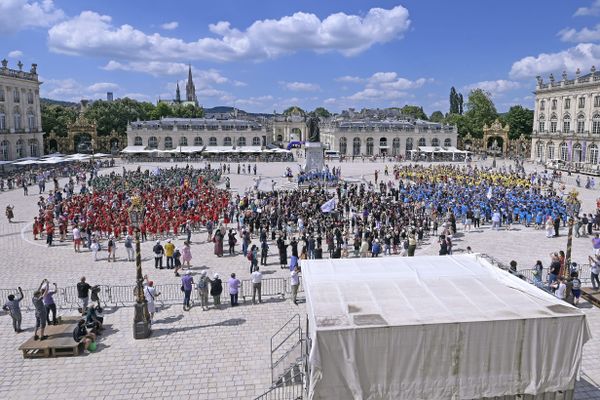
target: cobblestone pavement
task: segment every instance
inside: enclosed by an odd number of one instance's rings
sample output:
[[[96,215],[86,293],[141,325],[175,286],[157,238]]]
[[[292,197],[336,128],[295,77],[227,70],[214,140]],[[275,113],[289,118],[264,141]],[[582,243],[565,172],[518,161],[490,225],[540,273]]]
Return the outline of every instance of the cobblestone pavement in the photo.
[[[32,332],[33,314],[25,311],[23,325],[28,331],[19,335],[13,334],[9,317],[2,313],[0,317],[0,359],[4,362],[0,374],[0,399],[28,399],[41,395],[50,399],[82,398],[97,399],[189,398],[202,399],[250,399],[264,392],[270,385],[269,338],[294,314],[306,315],[304,305],[295,306],[289,300],[271,299],[260,305],[242,304],[238,307],[204,312],[197,307],[185,313],[180,305],[166,305],[157,312],[151,338],[139,341],[132,339],[133,307],[120,307],[106,310],[105,319],[107,328],[95,353],[75,357],[25,360],[17,348]],[[24,197],[21,190],[0,193],[0,209],[14,203],[16,223],[8,224],[5,218],[0,219],[0,247],[3,258],[0,269],[0,288],[35,288],[45,277],[63,287],[75,285],[81,275],[85,275],[91,284],[99,283],[112,285],[135,284],[135,269],[133,263],[122,261],[126,253],[122,245],[117,248],[118,263],[107,263],[104,259],[94,262],[90,253],[74,253],[70,243],[60,243],[52,249],[32,239],[31,224],[36,208],[37,188],[30,188],[30,196]],[[470,245],[475,252],[485,252],[504,262],[515,259],[521,268],[530,268],[538,258],[548,265],[550,252],[566,248],[566,230],[562,229],[560,238],[545,239],[544,232],[516,225],[513,231],[492,231],[485,225],[482,230],[456,235],[455,250],[458,254]],[[582,379],[577,387],[576,399],[600,399],[600,357],[595,352],[600,342],[600,310],[585,303],[580,306],[588,316],[594,338],[584,348]],[[202,268],[212,274],[217,271],[225,281],[232,271],[243,279],[249,278],[248,261],[241,256],[218,258],[212,254],[212,243],[206,243],[204,232],[192,237],[192,271],[196,276]],[[270,190],[273,180],[278,188],[290,188],[295,186],[282,177],[285,166],[290,166],[295,170],[297,163],[258,164],[261,190]],[[179,284],[170,270],[154,270],[150,242],[142,245],[144,271],[158,284]],[[375,168],[383,171],[383,163],[356,163],[341,163],[343,176],[355,180],[372,179]],[[574,239],[574,261],[585,262],[591,251],[591,238]],[[277,257],[274,253],[270,258],[270,265],[262,268],[265,278],[277,277],[288,278],[288,273],[278,268]],[[232,189],[241,191],[253,185],[254,176],[230,174]],[[598,191],[581,189],[585,212],[594,210]],[[437,254],[437,244],[427,241],[417,251],[417,255]],[[142,168],[159,165],[164,168],[173,164],[142,164]],[[60,310],[61,315],[71,315],[74,311]],[[566,179],[574,184],[574,176]],[[138,165],[127,164],[128,169]]]

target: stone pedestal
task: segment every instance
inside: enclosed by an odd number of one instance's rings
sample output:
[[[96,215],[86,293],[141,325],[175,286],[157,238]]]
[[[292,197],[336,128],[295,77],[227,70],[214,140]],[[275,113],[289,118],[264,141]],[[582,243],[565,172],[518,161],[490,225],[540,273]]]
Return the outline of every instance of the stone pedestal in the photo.
[[[314,171],[321,172],[324,166],[323,145],[319,142],[305,142],[305,160],[304,171],[308,173]]]

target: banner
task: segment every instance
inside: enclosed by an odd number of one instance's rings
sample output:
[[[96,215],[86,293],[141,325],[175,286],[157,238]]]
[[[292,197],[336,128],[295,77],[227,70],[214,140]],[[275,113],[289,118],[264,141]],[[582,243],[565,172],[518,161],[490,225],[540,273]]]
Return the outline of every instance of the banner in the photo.
[[[492,197],[492,187],[490,186],[489,188],[486,196],[488,199],[489,201]]]
[[[333,198],[328,201],[324,203],[321,207],[321,211],[324,213],[328,213],[332,211],[336,208],[336,202],[335,198]]]

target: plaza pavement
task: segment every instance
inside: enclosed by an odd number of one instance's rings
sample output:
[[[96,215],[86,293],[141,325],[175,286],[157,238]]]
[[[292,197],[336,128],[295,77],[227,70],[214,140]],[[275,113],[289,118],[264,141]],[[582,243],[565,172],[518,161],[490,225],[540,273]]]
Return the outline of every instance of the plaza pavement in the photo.
[[[197,307],[184,313],[180,305],[166,305],[156,314],[151,339],[136,341],[132,338],[133,307],[120,307],[105,310],[106,330],[95,353],[74,357],[47,359],[23,359],[17,348],[31,333],[34,320],[32,312],[24,312],[23,326],[27,331],[19,335],[13,333],[9,317],[2,313],[0,317],[0,359],[4,362],[0,374],[0,399],[28,399],[42,396],[48,399],[143,399],[147,398],[250,399],[264,392],[270,385],[270,371],[269,340],[272,334],[295,313],[305,316],[304,305],[295,306],[288,300],[272,299],[260,305],[247,305],[204,312]],[[126,251],[121,243],[117,250],[118,262],[93,261],[90,253],[74,253],[69,242],[48,249],[41,241],[32,241],[31,222],[36,211],[37,187],[30,187],[30,196],[24,197],[21,189],[0,193],[0,209],[14,203],[16,223],[8,224],[5,218],[0,219],[0,288],[35,288],[44,277],[62,287],[74,286],[83,274],[91,284],[121,285],[135,283],[135,263],[122,261]],[[468,245],[476,252],[485,252],[506,263],[514,258],[521,268],[530,268],[538,258],[548,265],[549,253],[566,247],[566,229],[561,229],[561,238],[546,239],[544,232],[516,225],[514,231],[491,231],[487,225],[480,231],[458,234],[454,241],[456,253],[464,252]],[[587,315],[594,337],[584,348],[582,379],[576,388],[576,399],[600,399],[600,356],[595,352],[600,342],[600,310],[584,302],[580,306]],[[218,258],[212,254],[212,243],[205,243],[206,235],[202,233],[192,236],[193,275],[205,268],[211,276],[217,271],[225,282],[232,271],[242,279],[248,279],[248,261],[242,256]],[[258,173],[262,178],[259,188],[270,191],[272,179],[278,188],[294,187],[282,177],[286,165],[296,171],[297,163],[258,163]],[[384,163],[356,162],[330,165],[341,165],[343,178],[373,180],[373,170],[378,169],[383,180]],[[179,284],[170,270],[154,270],[150,242],[142,245],[144,271],[158,284]],[[591,251],[591,238],[574,239],[573,261],[585,262]],[[262,268],[265,278],[277,277],[288,278],[288,273],[278,267],[275,244],[271,248],[270,265]],[[230,174],[232,189],[242,192],[253,185],[254,176]],[[585,211],[593,211],[600,192],[580,189]],[[437,254],[438,245],[427,240],[415,255]],[[143,168],[158,166],[169,167],[172,163],[141,164]],[[58,310],[61,315],[74,314],[68,310]],[[566,181],[574,184],[574,175]],[[125,164],[128,169],[138,165]],[[114,171],[121,172],[119,163]]]

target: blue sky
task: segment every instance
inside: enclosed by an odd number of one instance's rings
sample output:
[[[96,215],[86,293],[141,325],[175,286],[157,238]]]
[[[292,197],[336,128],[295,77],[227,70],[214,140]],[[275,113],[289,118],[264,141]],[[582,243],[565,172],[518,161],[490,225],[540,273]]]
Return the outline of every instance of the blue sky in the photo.
[[[28,67],[34,61],[43,80],[42,96],[56,99],[77,101],[83,98],[105,98],[105,91],[113,91],[116,96],[151,101],[173,97],[177,80],[185,87],[188,63],[192,65],[199,101],[204,106],[228,105],[255,112],[282,111],[289,106],[297,105],[310,110],[321,105],[334,112],[349,108],[402,106],[406,104],[422,105],[428,114],[436,110],[447,112],[449,87],[454,86],[466,96],[471,88],[481,87],[491,93],[498,109],[503,112],[516,103],[532,108],[535,75],[546,77],[553,71],[558,78],[564,69],[572,76],[577,68],[586,73],[592,65],[600,66],[600,0],[572,1],[547,0],[494,2],[477,0],[453,1],[375,1],[341,0],[315,1],[249,0],[208,2],[191,0],[166,2],[135,0],[122,1],[0,0],[0,57],[6,57],[13,68],[20,59]]]

